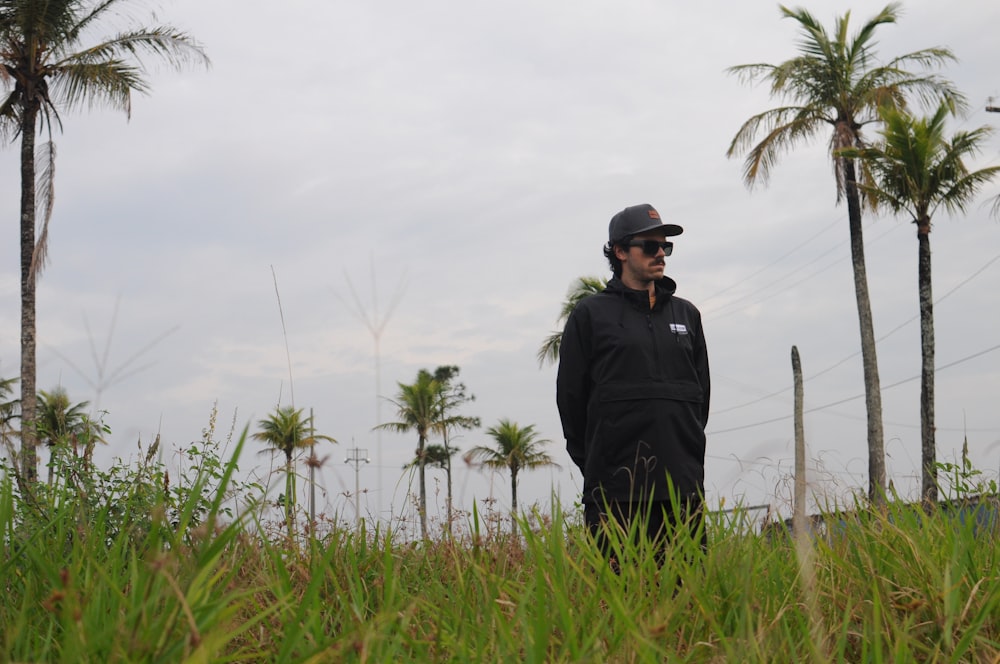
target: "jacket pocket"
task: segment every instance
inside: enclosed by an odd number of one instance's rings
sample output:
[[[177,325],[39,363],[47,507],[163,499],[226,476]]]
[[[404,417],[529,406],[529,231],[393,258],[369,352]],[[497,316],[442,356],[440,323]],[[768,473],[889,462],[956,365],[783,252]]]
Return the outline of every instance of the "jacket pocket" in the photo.
[[[696,382],[681,380],[665,380],[663,381],[646,381],[639,383],[611,383],[599,387],[598,400],[603,403],[622,401],[667,400],[701,403],[703,399],[703,392],[701,386]]]

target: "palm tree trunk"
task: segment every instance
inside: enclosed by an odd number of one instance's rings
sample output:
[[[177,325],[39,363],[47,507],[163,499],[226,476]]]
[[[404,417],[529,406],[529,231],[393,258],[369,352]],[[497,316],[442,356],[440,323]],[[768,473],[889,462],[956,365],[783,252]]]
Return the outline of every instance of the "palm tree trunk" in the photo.
[[[927,222],[918,224],[918,276],[922,365],[920,402],[922,483],[921,494],[922,498],[928,505],[937,501],[936,449],[934,415],[934,374],[935,352],[931,268],[931,255],[929,243],[930,224],[928,219]]]
[[[867,438],[869,457],[869,480],[868,495],[871,502],[878,505],[884,504],[886,496],[886,475],[880,385],[872,313],[865,264],[860,197],[856,182],[855,166],[853,160],[845,160],[845,189],[848,206],[851,250],[857,307],[859,319],[867,414]]]
[[[293,536],[295,502],[294,498],[295,488],[293,469],[292,454],[292,450],[286,450],[286,464],[285,513],[287,533],[289,538]]]
[[[427,503],[426,498],[425,471],[425,435],[419,437],[418,457],[419,499],[419,507],[418,507],[422,539],[427,540],[428,538],[427,530],[426,507]]]
[[[54,478],[54,474],[56,447],[53,445],[49,447],[50,452],[49,457],[47,479],[47,485],[51,488],[53,484]]]
[[[517,478],[518,470],[517,466],[512,466],[511,471],[512,508],[511,515],[511,532],[512,536],[517,536],[517,516],[518,512],[517,501]]]
[[[35,150],[35,128],[38,109],[37,104],[28,102],[24,107],[20,125],[21,139],[20,164],[21,168],[20,235],[21,281],[21,421],[21,471],[28,487],[37,481],[37,443],[36,420],[37,403],[36,386],[36,282],[33,261],[35,246],[35,215],[36,193]]]
[[[450,459],[448,459],[446,466],[447,496],[447,511],[448,515],[447,530],[448,536],[452,535],[453,506],[452,485],[452,472]]]
[[[445,464],[447,488],[447,504],[446,508],[447,514],[447,531],[450,536],[452,533],[453,504],[451,455],[448,439],[448,432],[446,427],[443,432],[443,443],[445,454]]]

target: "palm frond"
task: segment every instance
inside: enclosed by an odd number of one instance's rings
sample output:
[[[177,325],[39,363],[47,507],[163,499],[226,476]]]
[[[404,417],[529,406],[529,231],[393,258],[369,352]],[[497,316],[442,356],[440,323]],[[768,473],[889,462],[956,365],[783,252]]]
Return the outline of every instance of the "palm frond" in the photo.
[[[333,438],[315,432],[309,419],[304,414],[304,409],[296,409],[291,406],[279,406],[265,418],[258,421],[257,425],[259,430],[251,435],[253,439],[263,442],[269,449],[283,452],[289,461],[295,449],[311,447],[320,441],[338,442]]]
[[[109,60],[99,63],[84,63],[72,64],[61,67],[53,79],[52,89],[62,105],[71,110],[91,110],[100,107],[123,111],[127,118],[131,118],[131,101],[133,93],[148,93],[148,86],[142,75],[141,68],[120,60]]]
[[[91,423],[86,414],[86,410],[89,406],[89,402],[85,401],[73,404],[66,390],[61,386],[49,391],[40,390],[38,394],[38,409],[36,427],[40,440],[50,447],[67,444],[73,436],[88,433],[91,428]]]
[[[487,430],[487,435],[493,439],[493,446],[478,445],[472,448],[465,455],[467,461],[480,463],[485,466],[493,468],[506,468],[513,470],[557,465],[543,447],[552,441],[540,438],[532,424],[522,427],[509,419],[501,419],[498,423]]]
[[[40,209],[42,213],[41,227],[32,257],[31,268],[32,278],[37,279],[42,272],[48,261],[48,231],[54,205],[54,181],[56,150],[54,142],[50,140],[44,144],[36,157],[36,161],[38,174],[36,188],[36,209]]]
[[[871,147],[839,151],[843,157],[856,159],[870,170],[872,178],[863,189],[881,205],[896,212],[904,210],[911,214],[915,222],[929,224],[936,210],[942,206],[951,213],[963,212],[976,196],[983,185],[993,180],[1000,172],[1000,166],[991,166],[970,172],[964,163],[966,159],[978,153],[982,144],[992,134],[992,128],[987,126],[955,133],[949,141],[945,136],[945,124],[952,111],[948,101],[942,101],[930,117],[916,118],[901,110],[886,108],[882,111],[884,126],[879,143]]]
[[[997,219],[1000,219],[1000,193],[997,196],[993,198],[990,207],[990,215]]]
[[[557,324],[562,327],[578,304],[588,296],[602,292],[607,287],[607,279],[591,276],[583,276],[576,279],[571,285],[561,306]],[[554,332],[545,338],[536,355],[540,367],[547,362],[553,363],[558,360],[562,336],[562,330]]]
[[[830,122],[821,108],[801,106],[788,106],[768,110],[750,117],[741,127],[733,139],[726,154],[731,157],[747,151],[747,156],[744,163],[743,178],[746,185],[751,188],[757,184],[766,184],[769,179],[771,171],[782,155],[801,142],[809,140]],[[756,145],[752,145],[761,131],[765,132]]]
[[[553,363],[558,360],[561,346],[562,331],[556,331],[546,337],[536,353],[536,358],[540,366],[544,366],[547,363]]]
[[[407,433],[413,429],[413,425],[408,422],[389,422],[385,423],[381,423],[373,427],[373,430],[383,430],[398,433]]]
[[[828,32],[807,9],[780,7],[782,16],[796,22],[799,29],[796,56],[776,65],[758,64],[731,67],[727,71],[750,83],[762,79],[770,82],[772,96],[793,103],[754,115],[740,127],[730,144],[727,157],[745,155],[743,178],[748,187],[767,182],[773,167],[786,151],[829,127],[832,131],[829,143],[839,202],[845,190],[849,156],[842,150],[864,146],[861,129],[871,122],[881,122],[879,111],[882,107],[905,108],[910,97],[926,105],[946,101],[954,110],[962,107],[965,100],[950,82],[933,74],[908,72],[907,67],[931,68],[954,60],[952,52],[942,48],[924,49],[893,58],[887,66],[880,66],[873,51],[877,29],[883,25],[895,23],[901,9],[900,3],[890,3],[852,34],[849,29],[851,14],[846,12],[836,20],[832,31]]]
[[[189,64],[201,64],[210,67],[210,61],[200,44],[188,34],[170,26],[156,26],[120,33],[92,46],[66,55],[53,63],[53,69],[59,69],[71,65],[131,60],[142,64],[144,56],[149,55],[177,70]]]

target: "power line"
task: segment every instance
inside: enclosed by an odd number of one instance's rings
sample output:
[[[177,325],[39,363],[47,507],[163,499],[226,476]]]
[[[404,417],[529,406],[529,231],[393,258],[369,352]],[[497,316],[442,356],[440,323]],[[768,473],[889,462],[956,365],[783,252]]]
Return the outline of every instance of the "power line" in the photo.
[[[701,300],[706,302],[717,297],[742,284],[756,276],[764,272],[771,267],[779,263],[831,229],[841,224],[841,220],[837,219],[825,228],[794,247],[787,252],[748,275],[735,282],[729,286]]]
[[[1000,259],[1000,254],[998,254],[969,276],[961,281],[943,295],[935,299],[934,304],[939,304],[962,287],[971,281]],[[779,390],[750,401],[718,411],[712,411],[716,415],[740,409],[783,394],[791,390],[791,385]],[[805,382],[820,377],[859,355],[861,351],[856,351],[828,367],[805,378]],[[904,321],[876,340],[876,346],[896,332],[919,318],[919,313]]]
[[[767,283],[754,288],[754,294],[767,293],[749,300],[744,297],[735,298],[729,302],[721,305],[714,310],[710,308],[704,312],[706,320],[714,320],[762,303],[787,291],[794,288],[845,261],[848,257],[842,257],[835,260],[797,280],[780,288],[774,289],[772,287],[785,281],[795,274],[814,265],[820,259],[843,247],[844,242],[840,242],[810,261],[803,264]],[[898,226],[892,226],[883,233],[872,240],[865,242],[866,247],[873,245],[898,228]],[[874,221],[868,228],[873,227]]]
[[[766,457],[759,457],[752,460],[742,459],[733,455],[724,457],[720,456],[706,455],[706,458],[737,463],[742,466],[755,466],[763,469],[772,470],[779,470],[782,463],[792,465],[794,460],[790,457],[786,456],[777,458],[777,464],[772,460]],[[813,467],[810,471],[814,475],[824,476],[828,475],[851,476],[855,476],[857,473],[847,470],[833,470],[825,467],[821,468],[817,467]],[[913,479],[919,479],[920,475],[901,473],[894,473],[894,477],[903,477]]]
[[[758,305],[786,292],[817,276],[843,262],[844,258],[839,258],[808,274],[802,278],[781,288],[771,288],[776,284],[783,281],[799,271],[811,265],[811,263],[807,263],[769,283],[755,290],[756,293],[767,293],[749,301],[745,298],[736,299],[713,310],[709,310],[706,314],[706,318],[713,321],[744,310],[750,307]],[[819,256],[820,259],[841,247],[837,246]]]
[[[706,432],[707,435],[715,435],[739,431],[789,419],[793,416],[786,415],[754,423],[725,429]],[[936,368],[935,374],[940,371],[963,363],[994,351],[1000,349],[1000,343],[991,347]],[[822,410],[862,398],[866,395],[862,393],[820,406],[812,407],[803,412],[810,413]],[[917,375],[882,387],[883,391],[911,382],[921,377]]]

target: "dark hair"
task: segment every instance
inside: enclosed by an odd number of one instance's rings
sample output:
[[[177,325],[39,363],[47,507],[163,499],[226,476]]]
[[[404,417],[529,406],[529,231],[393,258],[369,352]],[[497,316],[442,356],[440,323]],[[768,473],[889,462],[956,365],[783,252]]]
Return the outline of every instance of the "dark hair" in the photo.
[[[615,253],[615,246],[627,247],[627,244],[632,240],[632,235],[627,235],[622,238],[613,242],[606,243],[603,248],[603,252],[608,261],[614,277],[620,278],[622,271],[622,262]]]

